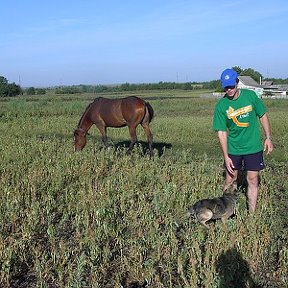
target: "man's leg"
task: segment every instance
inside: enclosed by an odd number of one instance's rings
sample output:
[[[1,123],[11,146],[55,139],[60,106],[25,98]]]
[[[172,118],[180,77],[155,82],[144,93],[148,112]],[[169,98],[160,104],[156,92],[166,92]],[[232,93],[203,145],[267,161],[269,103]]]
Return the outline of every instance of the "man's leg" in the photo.
[[[239,155],[233,155],[229,154],[229,157],[232,161],[235,168],[234,169],[233,174],[230,174],[225,166],[225,162],[224,161],[225,173],[225,180],[223,190],[226,191],[228,187],[230,187],[234,181],[237,181],[238,173],[238,169],[241,169],[242,166],[243,156]]]
[[[229,186],[230,188],[230,186],[233,182],[237,180],[238,170],[234,170],[234,174],[233,175],[229,173],[228,172],[226,169],[225,173],[226,171],[224,186],[223,190],[226,191]]]
[[[259,171],[247,171],[247,181],[248,185],[247,190],[248,205],[249,211],[251,214],[255,212],[257,204],[258,192],[258,181]]]

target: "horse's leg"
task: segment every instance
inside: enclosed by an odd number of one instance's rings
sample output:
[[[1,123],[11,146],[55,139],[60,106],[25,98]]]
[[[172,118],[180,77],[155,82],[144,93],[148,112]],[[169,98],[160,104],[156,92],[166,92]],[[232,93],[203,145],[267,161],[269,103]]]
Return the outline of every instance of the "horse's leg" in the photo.
[[[141,126],[142,126],[144,130],[146,135],[149,148],[150,157],[153,157],[154,154],[153,149],[153,138],[149,125],[149,123],[142,123]]]
[[[101,134],[102,141],[106,149],[108,146],[107,130],[106,127],[104,125],[96,124],[97,127]]]
[[[128,124],[129,132],[131,140],[127,153],[130,153],[133,149],[134,146],[137,141],[136,128],[138,126],[132,125],[133,126],[129,125]]]

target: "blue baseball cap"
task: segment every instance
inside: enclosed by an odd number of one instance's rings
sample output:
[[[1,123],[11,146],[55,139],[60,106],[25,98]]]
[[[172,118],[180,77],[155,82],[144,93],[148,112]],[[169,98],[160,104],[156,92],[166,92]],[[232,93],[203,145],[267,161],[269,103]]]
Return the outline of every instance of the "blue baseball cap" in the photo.
[[[231,86],[235,86],[237,83],[238,76],[237,72],[233,69],[225,69],[222,73],[220,79],[222,88],[224,89],[226,87]]]

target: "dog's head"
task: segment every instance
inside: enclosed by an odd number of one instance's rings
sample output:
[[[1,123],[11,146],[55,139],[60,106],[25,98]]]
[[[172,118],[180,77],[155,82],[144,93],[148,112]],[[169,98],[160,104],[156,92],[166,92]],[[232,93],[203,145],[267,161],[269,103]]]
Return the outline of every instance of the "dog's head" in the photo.
[[[237,185],[237,181],[233,181],[231,185],[224,191],[224,195],[230,195],[234,197],[238,196],[237,195],[238,186]]]
[[[237,181],[233,181],[231,185],[224,191],[226,194],[236,194],[237,190]]]

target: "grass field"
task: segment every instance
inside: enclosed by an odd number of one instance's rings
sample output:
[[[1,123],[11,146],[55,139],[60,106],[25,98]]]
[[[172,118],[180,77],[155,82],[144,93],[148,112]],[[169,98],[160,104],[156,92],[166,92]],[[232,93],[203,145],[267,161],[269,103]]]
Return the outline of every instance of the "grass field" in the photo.
[[[275,147],[273,154],[265,158],[266,168],[261,174],[261,181],[257,212],[253,217],[247,214],[245,193],[240,193],[237,208],[237,214],[224,225],[219,221],[212,223],[208,231],[186,215],[187,209],[196,201],[203,198],[219,196],[222,192],[222,157],[217,138],[211,127],[213,111],[217,99],[201,97],[202,92],[162,91],[134,93],[150,102],[156,112],[151,127],[154,137],[155,157],[151,160],[145,153],[145,136],[140,126],[138,130],[139,144],[130,155],[125,155],[129,138],[127,128],[108,129],[110,149],[104,150],[96,127],[91,128],[86,148],[79,153],[73,153],[73,132],[86,106],[98,95],[39,96],[8,98],[0,98],[0,287],[164,287],[287,287],[288,239],[287,227],[288,191],[288,115],[288,100],[265,99],[273,132],[273,140]],[[120,97],[124,95],[116,94],[107,97]]]

